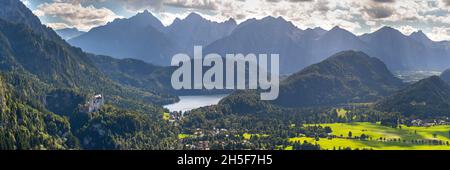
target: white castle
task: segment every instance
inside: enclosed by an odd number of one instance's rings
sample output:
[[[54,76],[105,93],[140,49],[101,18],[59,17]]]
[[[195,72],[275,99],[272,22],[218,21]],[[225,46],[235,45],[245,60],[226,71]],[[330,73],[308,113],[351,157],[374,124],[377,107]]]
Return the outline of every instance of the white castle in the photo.
[[[98,95],[94,95],[91,100],[90,100],[85,104],[82,106],[81,110],[84,112],[89,113],[98,111],[103,106],[104,102],[104,98],[102,94],[96,94]]]

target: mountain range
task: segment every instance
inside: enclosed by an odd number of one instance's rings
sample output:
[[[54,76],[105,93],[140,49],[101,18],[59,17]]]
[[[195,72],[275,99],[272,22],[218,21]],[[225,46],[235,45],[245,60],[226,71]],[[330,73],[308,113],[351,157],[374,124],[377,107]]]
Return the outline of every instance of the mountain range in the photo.
[[[106,25],[91,29],[90,31],[82,35],[69,40],[68,42],[74,46],[81,47],[84,51],[102,55],[107,55],[114,56],[118,58],[133,58],[157,64],[162,64],[161,61],[165,61],[166,56],[172,54],[173,47],[177,45],[161,32],[164,27],[161,22],[147,11],[146,11],[128,19],[117,19]]]
[[[70,44],[80,47],[84,50],[92,53],[112,56],[118,58],[133,58],[159,65],[169,65],[172,56],[177,53],[192,53],[194,45],[203,45],[205,53],[218,53],[222,55],[229,53],[261,53],[265,54],[270,53],[280,54],[281,73],[290,74],[298,71],[312,64],[319,62],[340,51],[351,50],[361,51],[373,57],[377,57],[387,65],[389,69],[394,71],[405,70],[445,70],[450,63],[450,42],[446,41],[438,42],[432,41],[421,31],[415,32],[408,36],[391,27],[384,27],[374,32],[358,36],[337,26],[328,31],[321,28],[307,29],[303,30],[281,17],[274,18],[270,16],[260,19],[250,19],[238,24],[232,19],[221,23],[210,21],[195,13],[190,14],[184,19],[175,19],[171,25],[164,27],[159,20],[147,10],[128,19],[119,19],[100,27],[94,28],[84,35],[69,40]]]
[[[82,35],[71,39],[68,42],[73,45],[79,47],[88,52],[104,55],[113,56],[117,58],[130,58],[139,59],[153,64],[164,65],[169,65],[172,55],[179,53],[192,53],[194,45],[201,45],[205,46],[211,42],[228,35],[237,24],[233,19],[223,23],[214,22],[203,19],[200,15],[193,13],[182,20],[178,19],[174,21],[172,25],[166,27],[154,16],[147,10],[128,19],[117,19],[107,25],[94,28]]]
[[[191,13],[184,19],[175,19],[171,25],[167,27],[165,32],[169,39],[177,44],[179,48],[177,52],[182,52],[186,53],[191,54],[193,50],[193,46],[205,46],[213,42],[229,35],[231,32],[237,25],[235,20],[231,19],[222,23],[215,22],[204,19],[199,14],[195,13]]]

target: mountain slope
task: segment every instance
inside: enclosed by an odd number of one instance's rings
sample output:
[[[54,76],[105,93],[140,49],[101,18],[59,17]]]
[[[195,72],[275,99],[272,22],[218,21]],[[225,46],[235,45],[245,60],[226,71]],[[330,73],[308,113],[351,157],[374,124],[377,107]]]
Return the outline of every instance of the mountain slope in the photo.
[[[374,101],[398,89],[402,84],[400,80],[394,77],[384,64],[378,59],[368,56],[362,52],[348,51],[338,53],[319,63],[308,67],[297,73],[290,76],[280,84],[280,93],[279,98],[273,102],[282,106],[293,107],[330,105],[353,102],[369,102]]]
[[[432,116],[446,116],[450,115],[450,86],[437,76],[433,76],[428,78],[411,85],[406,88],[383,100],[377,103],[377,107],[379,110],[391,112],[399,112],[407,116],[431,117]]]
[[[377,52],[370,54],[378,57],[386,63],[387,63],[390,68],[396,70],[402,70],[410,68],[418,68],[421,66],[416,62],[422,60],[418,57],[424,56],[425,47],[419,43],[413,41],[409,38],[398,31],[392,28],[388,27],[384,27],[379,30],[375,32],[370,34],[364,35],[361,38],[369,44],[371,48],[376,50]],[[420,63],[425,65],[427,63]]]
[[[8,46],[8,48],[3,49],[2,53],[10,54],[7,56],[15,58],[8,65],[12,67],[15,65],[19,65],[27,71],[38,76],[43,81],[53,84],[61,85],[69,87],[78,88],[84,85],[91,83],[93,77],[97,77],[98,72],[89,61],[85,54],[80,50],[72,47],[59,41],[55,41],[34,33],[33,31],[24,25],[12,24],[0,19],[0,31],[3,36],[3,40]]]
[[[312,56],[316,58],[314,61],[319,62],[325,58],[322,57],[330,56],[339,52],[344,51],[350,50],[363,51],[370,51],[366,43],[361,40],[357,36],[346,30],[336,26],[329,31],[322,33],[322,35],[315,40],[309,41],[314,45],[311,49],[313,55]]]
[[[118,19],[104,26],[97,27],[92,29],[88,32],[78,37],[69,40],[70,44],[81,48],[85,51],[96,54],[112,56],[118,58],[133,58],[160,65],[169,65],[171,57],[176,46],[163,32],[164,27],[159,20],[148,11],[144,11],[128,19]]]
[[[97,69],[89,54],[71,46],[57,36],[55,32],[50,32],[50,36],[36,32],[24,23],[13,23],[0,18],[0,149],[77,149],[81,148],[104,149],[155,149],[168,148],[173,145],[168,144],[176,138],[174,134],[160,116],[164,110],[160,105],[175,102],[177,97],[166,95],[161,95],[152,91],[126,86],[114,81]],[[96,93],[102,93],[106,102],[100,112],[86,113],[79,110],[79,106],[87,102],[84,97],[91,98]],[[98,128],[107,128],[107,134],[101,133]],[[98,139],[98,141],[90,141],[90,139]],[[2,12],[4,6],[0,6]]]
[[[441,79],[448,83],[450,83],[450,69],[446,69],[448,70],[443,71],[440,76]]]
[[[56,34],[55,35],[53,30],[47,27],[42,25],[38,17],[35,16],[21,1],[17,0],[1,0],[0,3],[0,19],[3,19],[13,23],[17,23],[24,24],[28,26],[35,32],[44,36],[45,37],[52,39],[59,39],[59,38]]]
[[[172,88],[171,79],[172,73],[175,71],[176,67],[165,66],[158,66],[144,62],[140,60],[132,59],[118,59],[106,56],[90,55],[91,59],[97,68],[109,78],[123,85],[127,86],[157,93],[158,95],[165,96],[168,98],[173,98],[173,96],[169,96],[165,94],[178,95],[176,96],[192,95],[223,94],[231,92],[233,90],[222,90],[218,89],[210,90],[202,89],[204,90],[198,90],[186,89],[176,90]],[[207,70],[211,67],[203,67],[203,70]]]
[[[55,30],[56,33],[62,38],[66,40],[68,40],[72,38],[77,37],[87,32],[79,31],[78,29],[74,28],[66,28],[64,29]]]
[[[171,76],[174,69],[170,67],[166,67],[158,66],[146,63],[142,61],[134,59],[116,59],[111,57],[105,56],[92,55],[91,59],[99,70],[105,74],[112,79],[122,84],[130,86],[149,90],[153,91],[164,92],[170,92],[173,90],[171,84]]]
[[[40,34],[31,29],[28,24],[19,23],[15,24],[0,18],[0,54],[0,69],[5,72],[19,73],[25,76],[31,76],[34,78],[25,78],[30,80],[35,79],[54,88],[68,88],[88,94],[103,92],[107,94],[106,98],[119,98],[114,100],[109,101],[122,107],[137,106],[136,102],[141,102],[148,103],[149,108],[155,109],[154,106],[149,106],[153,103],[169,103],[175,101],[176,97],[162,97],[155,93],[150,91],[143,91],[139,89],[128,87],[124,87],[110,79],[97,69],[89,57],[78,48],[74,48],[61,39],[56,33],[52,31],[47,34]],[[43,95],[50,90],[43,88],[44,91],[36,91],[30,94],[36,94]],[[15,8],[10,6],[1,6],[0,9],[7,8],[6,11],[10,8]],[[25,7],[21,13],[31,12]],[[19,0],[15,0],[17,5],[23,5]],[[44,25],[39,26],[46,28]]]
[[[413,33],[411,36],[404,35],[399,31],[389,27],[384,27],[373,33],[361,36],[361,39],[367,43],[372,51],[366,52],[370,55],[379,58],[388,65],[389,68],[393,70],[441,70],[447,68],[450,61],[448,50],[446,52],[446,47],[432,41],[422,32]]]
[[[0,150],[29,149],[66,149],[79,147],[75,138],[70,131],[70,126],[68,120],[55,114],[47,112],[40,111],[25,103],[16,98],[12,92],[11,92],[13,88],[4,81],[3,75],[0,74]]]
[[[416,42],[421,43],[427,46],[429,46],[433,44],[433,41],[426,36],[422,31],[416,31],[418,32],[413,32],[409,37],[416,41]]]
[[[215,41],[224,37],[228,36],[231,32],[237,25],[235,20],[231,19],[222,23],[215,22],[207,20],[195,13],[192,13],[182,20],[177,18],[170,26],[168,26],[165,32],[166,34],[172,41],[177,43],[180,48],[178,52],[192,53],[194,45],[206,46]]]
[[[280,17],[279,18],[267,17],[260,20],[252,19],[242,23],[228,36],[212,43],[205,48],[205,53],[217,53],[222,55],[240,53],[247,54],[251,53],[258,54],[280,54],[281,73],[290,73],[295,71],[312,63],[307,55],[302,55],[307,49],[299,45],[297,41],[302,32],[302,31],[289,22]]]

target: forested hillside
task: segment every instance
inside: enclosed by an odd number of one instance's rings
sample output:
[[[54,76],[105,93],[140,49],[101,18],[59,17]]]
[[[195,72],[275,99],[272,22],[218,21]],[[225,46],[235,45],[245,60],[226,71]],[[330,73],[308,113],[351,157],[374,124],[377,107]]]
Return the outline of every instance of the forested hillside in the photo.
[[[106,149],[168,148],[167,141],[176,141],[175,134],[160,117],[164,110],[161,105],[173,102],[177,100],[176,96],[167,95],[147,89],[129,86],[112,80],[102,72],[98,70],[91,57],[79,49],[71,46],[57,36],[55,32],[42,25],[26,20],[22,22],[11,22],[7,16],[12,13],[29,14],[34,17],[26,8],[15,8],[16,3],[8,3],[3,8],[18,10],[0,16],[0,46],[1,106],[0,133],[2,137],[0,146],[5,149],[85,149],[89,148]],[[83,111],[82,106],[89,102],[95,94],[101,94],[105,101],[104,110],[89,112]],[[98,132],[99,124],[108,124],[109,133]],[[88,141],[93,138],[102,138],[106,140],[100,146]],[[44,34],[39,30],[47,30]]]
[[[12,93],[12,87],[5,82],[3,76],[0,75],[0,149],[76,149],[80,147],[77,144],[77,140],[71,132],[70,124],[67,119],[47,111],[41,111],[30,106],[14,97]]]

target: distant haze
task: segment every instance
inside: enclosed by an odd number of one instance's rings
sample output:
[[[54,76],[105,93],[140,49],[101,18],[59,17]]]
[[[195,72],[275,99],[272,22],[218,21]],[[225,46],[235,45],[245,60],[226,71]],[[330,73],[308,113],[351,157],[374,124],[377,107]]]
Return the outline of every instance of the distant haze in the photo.
[[[399,30],[389,27],[383,27],[374,32],[358,36],[351,32],[337,26],[328,31],[322,28],[306,29],[301,29],[282,17],[276,17],[268,16],[262,19],[251,19],[238,24],[233,19],[220,23],[208,20],[194,13],[182,20],[177,20],[169,26],[164,26],[159,19],[146,10],[128,19],[118,19],[104,26],[97,27],[78,37],[68,40],[72,45],[80,47],[85,51],[97,54],[108,55],[118,58],[133,58],[160,65],[168,65],[173,55],[179,53],[192,53],[194,45],[200,45],[205,47],[205,53],[218,53],[222,55],[229,53],[239,53],[280,54],[281,73],[288,74],[298,71],[307,66],[321,61],[327,57],[340,51],[349,50],[363,51],[369,55],[381,59],[392,70],[436,70],[441,71],[450,67],[450,43],[446,41],[437,42],[432,40],[420,30],[409,35],[404,35]]]

